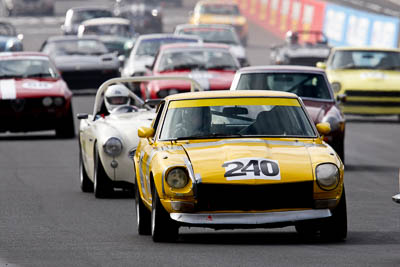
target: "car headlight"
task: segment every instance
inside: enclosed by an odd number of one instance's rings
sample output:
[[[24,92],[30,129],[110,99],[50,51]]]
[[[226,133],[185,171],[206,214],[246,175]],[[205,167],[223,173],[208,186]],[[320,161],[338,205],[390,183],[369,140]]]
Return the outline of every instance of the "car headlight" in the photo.
[[[341,89],[341,84],[338,82],[334,82],[331,84],[332,90],[333,88],[334,93],[338,93]]]
[[[44,98],[43,98],[42,102],[43,106],[48,107],[52,105],[53,103],[53,99],[50,97],[46,97]]]
[[[331,132],[335,131],[340,128],[340,123],[337,117],[329,116],[323,118],[322,122],[326,122],[330,124],[331,130]]]
[[[317,183],[320,188],[324,190],[331,190],[335,189],[339,182],[340,176],[339,170],[337,166],[333,164],[329,163],[325,163],[325,164],[318,165],[316,169],[316,177]]]
[[[182,168],[176,168],[168,172],[166,179],[167,184],[171,187],[175,189],[179,189],[185,187],[188,183],[189,179],[188,178],[187,172]]]
[[[119,138],[114,137],[110,137],[106,142],[103,147],[105,153],[110,156],[114,157],[120,155],[122,151],[123,147],[122,143]]]
[[[64,99],[61,97],[58,97],[54,98],[54,105],[57,106],[62,106],[64,103]]]

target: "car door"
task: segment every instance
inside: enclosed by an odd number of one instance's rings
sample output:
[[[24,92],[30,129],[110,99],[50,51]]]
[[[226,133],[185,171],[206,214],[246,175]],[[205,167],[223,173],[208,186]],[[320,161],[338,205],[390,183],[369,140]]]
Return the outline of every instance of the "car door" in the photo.
[[[156,139],[156,134],[157,136],[159,126],[162,125],[162,119],[164,115],[163,114],[166,108],[165,102],[164,101],[159,104],[157,109],[157,113],[156,117],[152,126],[156,133],[153,138],[146,139],[142,139],[140,144],[139,167],[139,182],[140,182],[144,199],[149,205],[152,203],[151,188],[151,175],[150,177],[151,169],[151,160],[156,152],[157,151],[155,148],[157,144]]]

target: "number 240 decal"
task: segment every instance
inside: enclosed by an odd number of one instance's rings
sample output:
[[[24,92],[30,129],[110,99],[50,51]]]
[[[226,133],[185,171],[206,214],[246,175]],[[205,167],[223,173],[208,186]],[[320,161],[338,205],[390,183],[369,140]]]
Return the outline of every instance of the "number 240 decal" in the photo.
[[[254,179],[275,180],[279,180],[281,179],[279,166],[278,161],[262,158],[243,158],[226,162],[221,166],[225,168],[224,178],[225,176],[229,180],[247,180]]]

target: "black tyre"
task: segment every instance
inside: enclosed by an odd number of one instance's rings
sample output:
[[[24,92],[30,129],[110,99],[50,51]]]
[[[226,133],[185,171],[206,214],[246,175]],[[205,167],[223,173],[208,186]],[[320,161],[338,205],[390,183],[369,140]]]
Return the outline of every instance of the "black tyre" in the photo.
[[[322,239],[333,241],[342,241],[346,239],[347,235],[347,217],[346,198],[345,191],[343,188],[343,192],[340,200],[336,208],[332,212],[332,216],[322,223],[321,230],[320,234]]]
[[[75,136],[75,129],[73,113],[72,109],[72,105],[71,105],[68,111],[66,116],[58,122],[58,124],[56,127],[56,137],[61,138],[74,138]]]
[[[333,148],[337,153],[341,159],[344,165],[345,163],[345,157],[344,140],[342,139],[334,143],[332,147],[333,147]]]
[[[81,147],[79,147],[79,171],[80,181],[80,185],[82,192],[93,192],[93,183],[88,176],[86,171],[84,165],[82,158],[82,154]]]
[[[152,201],[151,224],[151,230],[152,238],[154,242],[166,242],[170,241],[171,242],[176,240],[178,235],[179,227],[170,217],[168,213],[161,204],[155,185],[153,185],[152,190]]]
[[[140,194],[137,183],[137,179],[136,181],[135,204],[136,208],[137,228],[138,234],[141,235],[150,235],[151,233],[151,212],[147,209],[142,200]]]
[[[94,194],[96,198],[105,198],[110,197],[113,191],[112,185],[110,180],[107,175],[101,162],[96,145],[95,143],[95,150],[94,157],[95,161],[94,168]]]

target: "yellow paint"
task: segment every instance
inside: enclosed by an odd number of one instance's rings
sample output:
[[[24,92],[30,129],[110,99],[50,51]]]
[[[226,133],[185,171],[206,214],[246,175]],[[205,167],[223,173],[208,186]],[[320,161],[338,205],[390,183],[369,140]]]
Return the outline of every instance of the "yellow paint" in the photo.
[[[226,106],[239,105],[237,104],[244,105],[264,105],[287,106],[300,106],[300,105],[297,99],[288,99],[280,98],[282,99],[276,98],[278,99],[270,98],[233,98],[229,99],[201,99],[191,100],[171,101],[169,105],[169,109],[180,108],[194,107],[217,106]]]

